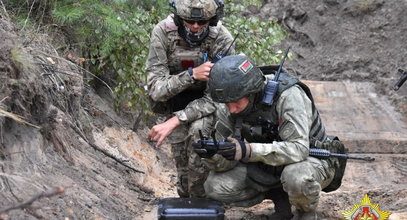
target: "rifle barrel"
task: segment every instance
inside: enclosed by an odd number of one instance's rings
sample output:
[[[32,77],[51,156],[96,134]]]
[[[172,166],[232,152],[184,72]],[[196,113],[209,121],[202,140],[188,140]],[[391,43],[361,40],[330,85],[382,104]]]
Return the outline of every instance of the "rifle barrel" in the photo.
[[[373,161],[376,159],[371,157],[365,156],[361,156],[351,155],[345,154],[331,153],[331,156],[336,157],[351,159],[362,160],[369,161]]]
[[[358,156],[345,154],[337,153],[332,153],[329,151],[325,149],[311,148],[310,147],[309,155],[312,156],[319,158],[326,158],[324,159],[331,157],[343,158],[350,159],[362,160],[369,161],[373,161],[376,159],[374,158],[373,158],[365,156]]]

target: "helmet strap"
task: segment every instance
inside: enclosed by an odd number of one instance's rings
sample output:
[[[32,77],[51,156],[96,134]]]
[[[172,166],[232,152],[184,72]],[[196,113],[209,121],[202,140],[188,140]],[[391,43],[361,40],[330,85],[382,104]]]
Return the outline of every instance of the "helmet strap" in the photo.
[[[209,22],[209,26],[217,26],[219,20],[219,16],[217,15],[213,16],[215,17],[210,18]]]
[[[174,19],[174,24],[179,27],[182,26],[182,19],[176,14],[174,14],[173,21]]]

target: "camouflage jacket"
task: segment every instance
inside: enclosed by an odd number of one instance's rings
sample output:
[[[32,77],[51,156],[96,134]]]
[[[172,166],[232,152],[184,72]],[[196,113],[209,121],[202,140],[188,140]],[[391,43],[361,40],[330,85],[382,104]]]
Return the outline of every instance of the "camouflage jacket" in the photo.
[[[294,85],[283,92],[271,107],[261,107],[262,104],[256,102],[251,113],[243,119],[242,130],[242,135],[251,146],[251,156],[247,162],[261,162],[267,165],[276,166],[280,166],[298,162],[306,159],[309,155],[310,137],[310,133],[312,133],[313,123],[320,123],[319,128],[323,135],[321,139],[326,139],[325,130],[319,115],[315,116],[315,112],[313,108],[312,102],[303,89],[298,85]],[[256,127],[252,126],[256,124],[250,121],[257,121],[260,117],[265,121],[270,121],[278,126],[278,135],[281,140],[277,140],[270,142],[259,142],[255,140],[249,140],[254,137],[247,134],[250,132],[252,134]],[[205,163],[212,169],[219,172],[231,169],[236,165],[236,161],[228,161],[219,155],[215,155],[213,158],[205,159]],[[231,122],[233,127],[235,122]]]
[[[271,143],[251,143],[252,150],[249,162],[262,162],[268,165],[277,166],[285,165],[301,161],[308,157],[309,145],[309,134],[313,122],[312,117],[312,103],[304,91],[297,85],[295,85],[282,93],[275,105],[275,112],[269,112],[268,115],[264,115],[266,120],[270,120],[278,126],[278,135],[281,139],[281,141],[274,141]],[[258,116],[263,114],[258,112]]]
[[[195,50],[200,58],[200,62],[195,63],[194,67],[198,66],[203,63],[203,54],[207,52],[208,60],[212,59],[219,53],[225,53],[233,40],[232,36],[223,25],[219,21],[217,26],[210,26],[209,35],[198,48],[185,47],[186,42],[179,36],[176,24],[175,26],[172,14],[165,19],[157,24],[152,31],[150,47],[148,58],[146,63],[147,77],[147,82],[149,91],[149,95],[153,101],[160,102],[164,102],[170,99],[188,89],[196,87],[199,83],[203,84],[202,91],[206,86],[206,82],[195,82],[185,69],[174,73],[174,65],[171,66],[171,62],[174,63],[174,53],[180,45],[187,50]],[[173,112],[182,123],[191,122],[214,112],[216,108],[208,96],[191,101],[185,108],[175,112]],[[228,54],[234,54],[233,46]]]

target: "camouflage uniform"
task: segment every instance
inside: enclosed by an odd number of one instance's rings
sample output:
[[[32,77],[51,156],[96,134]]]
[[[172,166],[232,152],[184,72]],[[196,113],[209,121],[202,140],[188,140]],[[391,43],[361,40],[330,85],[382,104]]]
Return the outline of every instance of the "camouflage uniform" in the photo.
[[[213,126],[214,120],[213,114],[218,104],[214,104],[208,97],[203,96],[206,86],[206,82],[202,81],[196,81],[188,74],[187,67],[196,67],[202,64],[205,52],[209,60],[213,59],[218,53],[224,53],[233,40],[232,36],[219,21],[216,26],[209,26],[209,33],[199,46],[191,47],[179,34],[177,25],[174,22],[174,14],[171,14],[165,19],[157,24],[152,31],[150,49],[146,65],[148,76],[147,80],[149,91],[149,95],[154,102],[170,103],[169,107],[166,108],[166,112],[162,112],[169,118],[175,114],[181,123],[171,134],[168,138],[171,144],[173,154],[176,164],[178,175],[177,189],[180,197],[200,197],[204,196],[203,182],[206,180],[207,171],[197,156],[190,147],[191,139],[199,139],[198,130],[202,129],[206,135],[207,127]],[[233,47],[229,53],[234,52]]]
[[[233,205],[247,207],[258,203],[265,199],[268,190],[282,185],[284,191],[288,193],[290,203],[303,212],[311,212],[315,211],[319,198],[320,191],[330,184],[335,174],[335,160],[322,160],[308,156],[309,147],[311,138],[315,138],[322,142],[327,140],[327,136],[319,115],[309,96],[300,85],[296,84],[282,91],[270,107],[261,103],[267,81],[266,79],[260,89],[252,96],[250,110],[242,119],[241,133],[247,144],[251,146],[251,155],[247,160],[233,161],[227,160],[218,154],[208,159],[203,159],[205,164],[212,169],[204,185],[208,197]],[[217,80],[215,76],[217,70],[223,71],[228,68],[225,64],[225,57],[224,62],[219,61],[212,69],[209,85],[209,91],[215,101],[225,98],[226,102],[235,102],[239,97],[233,101],[228,100],[226,89],[230,89],[226,83],[234,80],[226,77],[224,71],[222,75],[223,81],[212,87],[211,80]],[[235,130],[238,116],[231,116],[224,112],[217,110],[218,121],[216,125],[216,129],[227,136]],[[264,129],[264,126],[259,128],[259,122],[271,122],[277,126],[278,138],[273,141],[264,140],[264,132],[256,133],[256,129]],[[273,182],[272,179],[265,178],[270,172],[259,175],[253,174],[253,167],[257,169],[267,167],[280,182]],[[283,86],[291,79],[289,75],[283,75],[279,86]],[[226,97],[216,93],[223,89],[226,91]],[[233,84],[236,94],[240,87]],[[274,75],[267,75],[268,79],[272,79]],[[238,60],[238,56],[228,58]],[[216,65],[223,65],[219,69]],[[250,70],[246,75],[252,74]]]

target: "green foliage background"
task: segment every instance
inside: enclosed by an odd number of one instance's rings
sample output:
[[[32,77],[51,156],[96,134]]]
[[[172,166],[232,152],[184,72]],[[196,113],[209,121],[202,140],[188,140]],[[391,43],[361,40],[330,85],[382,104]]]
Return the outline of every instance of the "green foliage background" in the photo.
[[[21,28],[34,24],[55,26],[68,32],[71,39],[89,62],[85,63],[95,74],[114,74],[116,83],[115,88],[116,105],[119,109],[124,105],[133,109],[137,108],[144,113],[150,114],[145,86],[146,82],[146,73],[144,67],[148,52],[150,33],[155,24],[166,17],[171,11],[167,0],[66,0],[62,1],[56,0],[41,1],[31,0],[2,0],[9,13],[19,23]],[[260,1],[245,1],[235,4],[233,0],[225,0],[225,7],[226,16],[223,20],[224,25],[229,29],[233,36],[240,35],[236,42],[236,51],[244,53],[261,65],[273,63],[278,63],[282,52],[274,49],[287,34],[273,21],[265,21],[255,17],[244,17],[239,14],[250,4],[261,6]]]
[[[261,1],[257,0],[247,1],[243,1],[238,4],[231,0],[225,0],[225,9],[226,15],[223,21],[224,24],[235,37],[239,33],[238,39],[236,41],[236,52],[245,54],[256,62],[257,65],[263,65],[280,63],[283,53],[280,49],[275,49],[288,34],[273,20],[264,20],[257,17],[247,17],[241,16],[241,12],[250,5],[254,5],[261,8]]]

